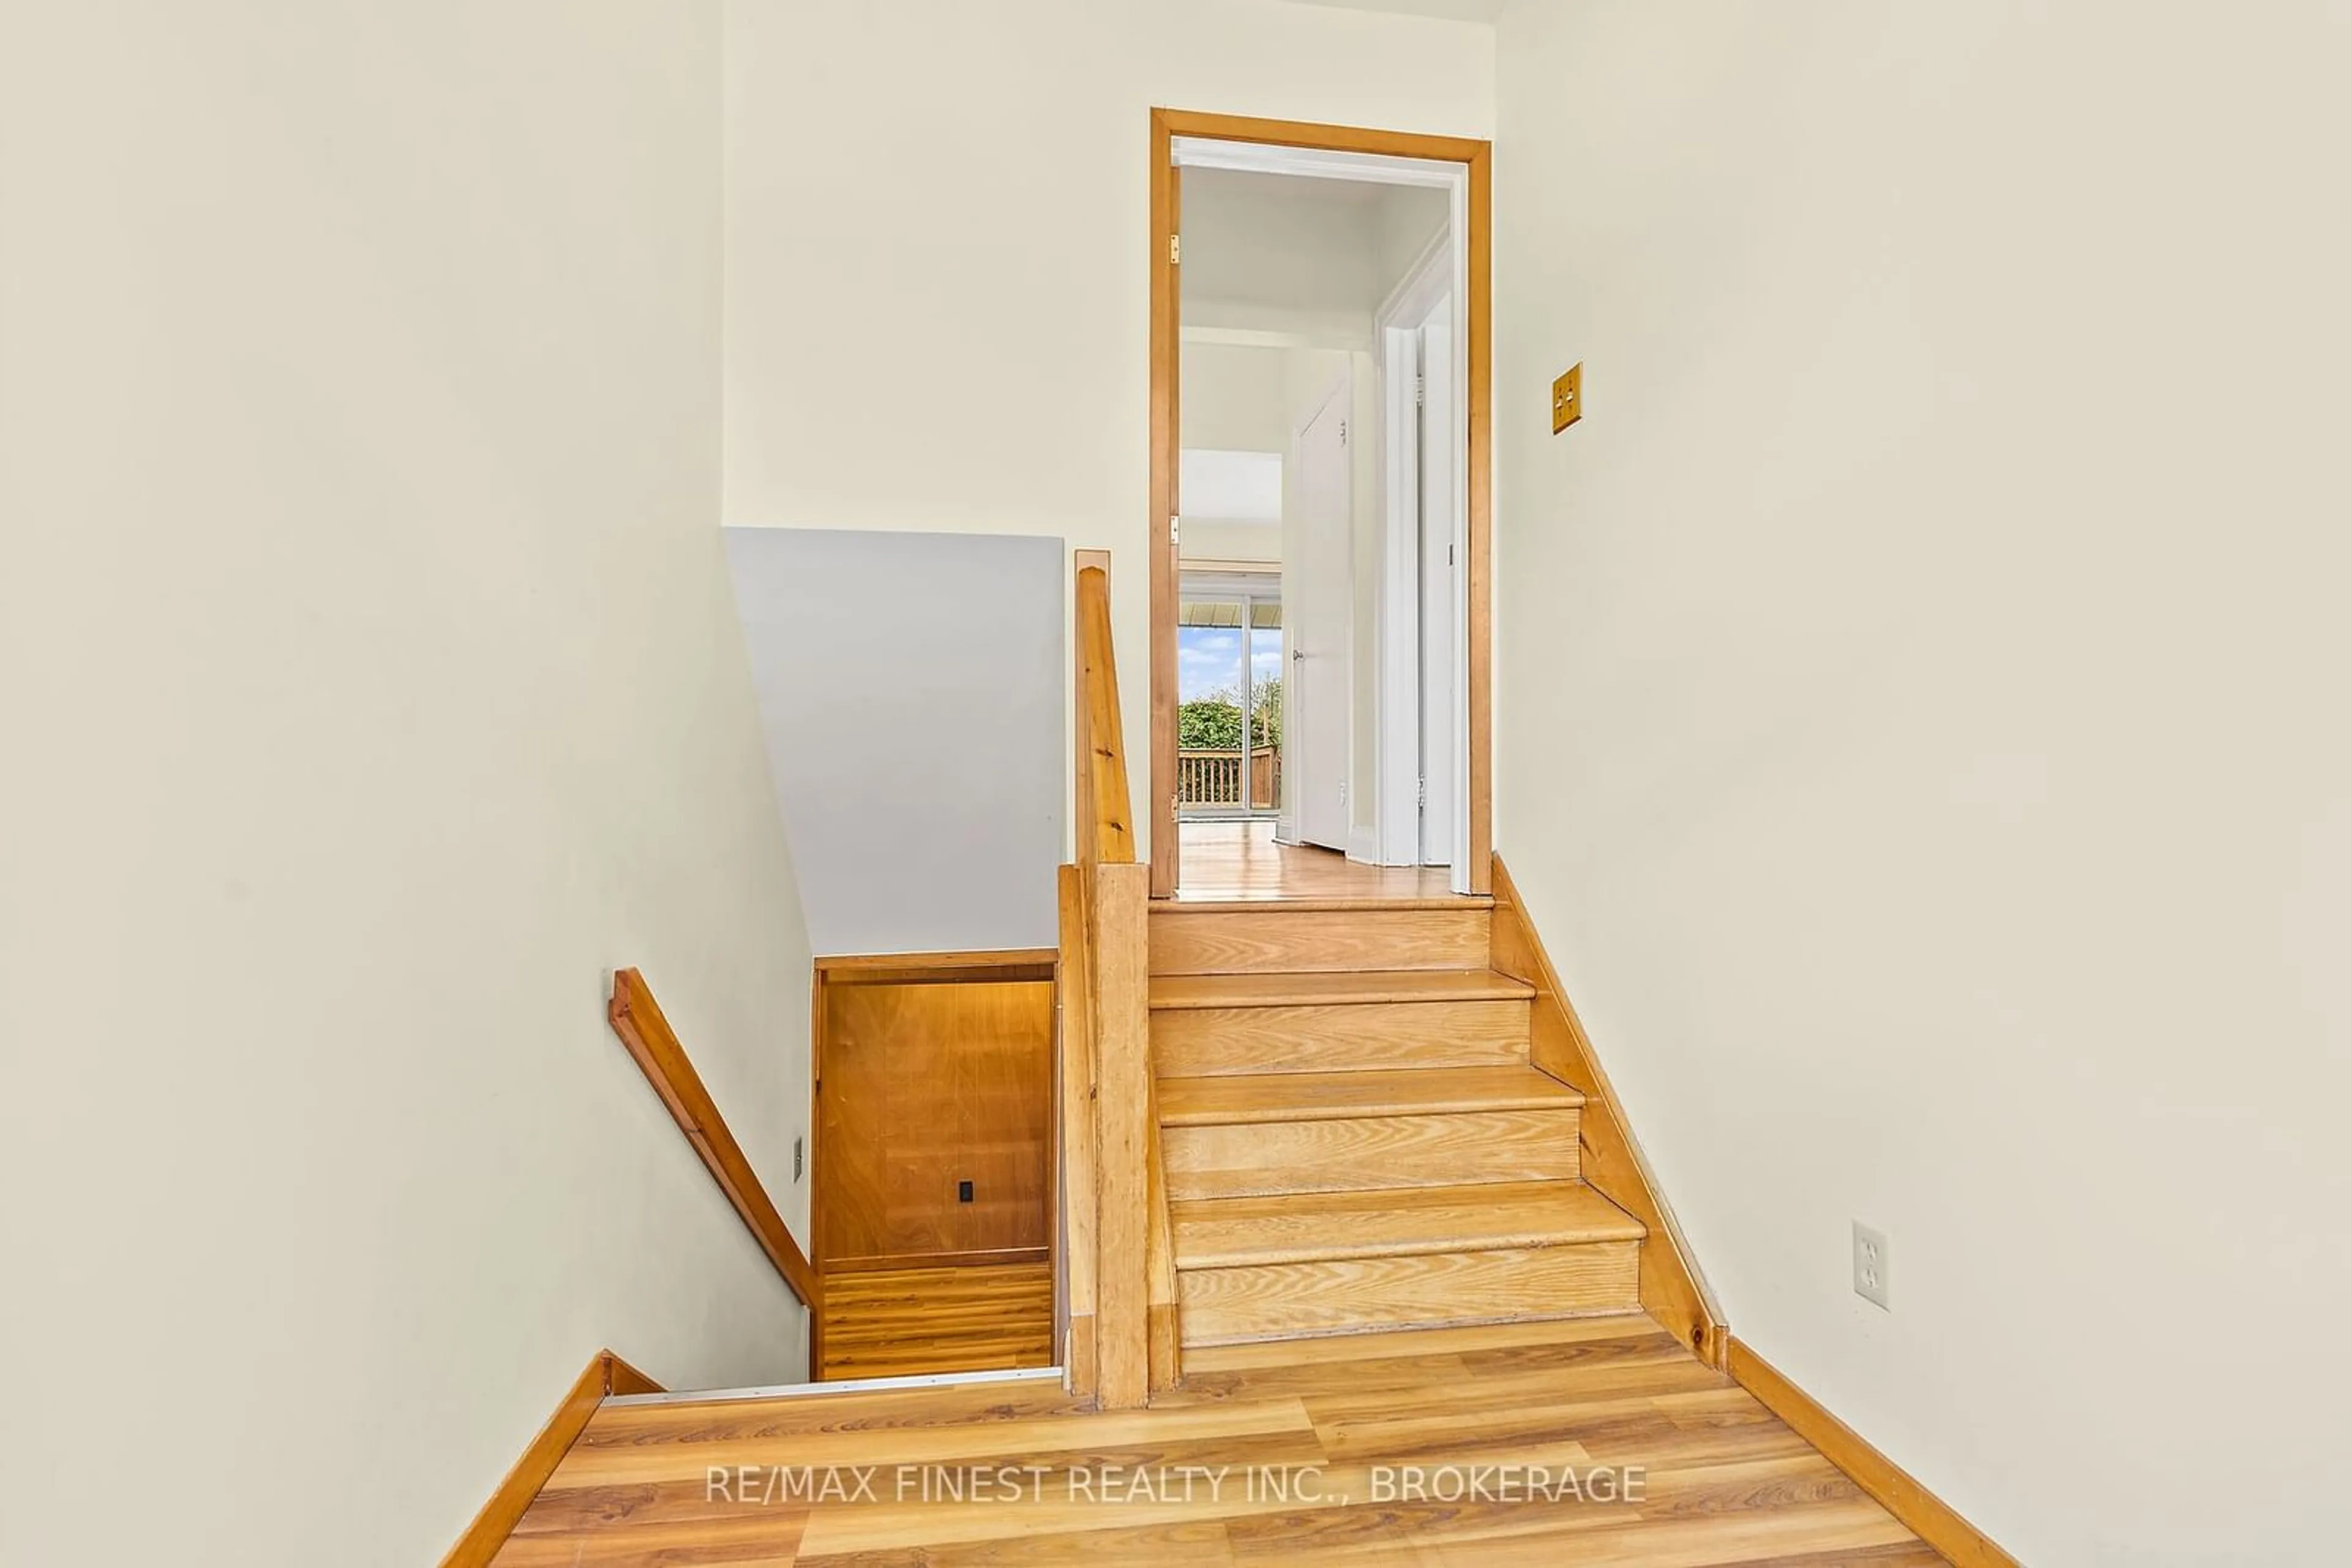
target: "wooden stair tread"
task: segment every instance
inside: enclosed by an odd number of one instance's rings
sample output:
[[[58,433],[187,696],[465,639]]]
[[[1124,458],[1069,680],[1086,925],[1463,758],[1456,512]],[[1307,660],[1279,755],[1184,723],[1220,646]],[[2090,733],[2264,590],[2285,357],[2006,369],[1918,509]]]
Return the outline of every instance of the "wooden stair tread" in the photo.
[[[1284,1073],[1160,1079],[1157,1087],[1160,1118],[1164,1127],[1280,1123],[1387,1115],[1409,1115],[1494,1111],[1573,1109],[1583,1104],[1583,1095],[1530,1065]]]
[[[1307,1338],[1199,1347],[1185,1355],[1186,1373],[1243,1374],[1385,1361],[1411,1361],[1496,1352],[1537,1350],[1620,1342],[1628,1349],[1679,1344],[1672,1333],[1642,1310],[1634,1309],[1574,1317],[1520,1320],[1464,1327],[1407,1327]]]
[[[1155,1009],[1261,1007],[1300,1005],[1462,1000],[1523,1000],[1534,996],[1532,986],[1490,970],[1394,970],[1311,973],[1261,973],[1154,976],[1150,981],[1149,1006]]]
[[[1490,894],[1398,897],[1360,896],[1331,897],[1187,897],[1180,894],[1174,898],[1154,898],[1148,905],[1150,914],[1313,913],[1401,910],[1490,910],[1495,904]]]
[[[1190,1200],[1171,1204],[1176,1261],[1181,1270],[1348,1259],[1551,1247],[1639,1239],[1646,1236],[1644,1225],[1581,1181],[1382,1189]]]

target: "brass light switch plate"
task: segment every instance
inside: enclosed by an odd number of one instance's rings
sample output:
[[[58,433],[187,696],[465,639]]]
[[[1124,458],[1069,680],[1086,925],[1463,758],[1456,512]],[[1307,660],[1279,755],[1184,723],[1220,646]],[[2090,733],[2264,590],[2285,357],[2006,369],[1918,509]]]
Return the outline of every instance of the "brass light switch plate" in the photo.
[[[1579,420],[1583,413],[1581,385],[1582,367],[1580,361],[1562,374],[1552,384],[1552,432],[1557,434]]]

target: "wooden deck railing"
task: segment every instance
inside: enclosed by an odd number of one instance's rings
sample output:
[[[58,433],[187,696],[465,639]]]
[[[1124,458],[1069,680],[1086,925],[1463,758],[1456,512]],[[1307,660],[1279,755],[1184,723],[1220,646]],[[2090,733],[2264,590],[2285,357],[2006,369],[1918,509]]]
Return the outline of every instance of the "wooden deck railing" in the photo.
[[[1184,748],[1177,753],[1177,797],[1179,806],[1229,806],[1270,809],[1280,803],[1280,757],[1277,747],[1257,747],[1246,755],[1240,749]]]
[[[1130,788],[1112,638],[1107,552],[1081,551],[1076,570],[1076,863],[1061,867],[1057,1102],[1061,1230],[1056,1270],[1056,1328],[1071,1388],[1111,1408],[1134,1407],[1176,1380],[1174,1275],[1149,1055],[1147,968],[1148,868],[1136,862]]]

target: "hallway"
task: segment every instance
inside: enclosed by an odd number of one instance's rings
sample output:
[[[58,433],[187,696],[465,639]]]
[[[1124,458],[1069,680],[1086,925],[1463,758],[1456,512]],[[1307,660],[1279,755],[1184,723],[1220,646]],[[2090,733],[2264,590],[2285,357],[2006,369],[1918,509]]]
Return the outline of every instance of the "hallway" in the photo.
[[[1189,821],[1179,824],[1181,856],[1176,902],[1342,901],[1377,903],[1420,900],[1477,902],[1451,894],[1445,867],[1384,867],[1355,863],[1335,851],[1308,846],[1287,846],[1274,843],[1271,820],[1242,821]]]

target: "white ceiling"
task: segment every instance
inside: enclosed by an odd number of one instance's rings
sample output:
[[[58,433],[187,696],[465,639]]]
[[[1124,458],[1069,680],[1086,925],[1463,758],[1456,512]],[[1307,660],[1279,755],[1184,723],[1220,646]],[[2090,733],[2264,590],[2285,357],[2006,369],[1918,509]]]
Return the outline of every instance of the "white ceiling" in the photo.
[[[1209,168],[1186,169],[1183,177],[1183,309],[1186,328],[1273,331],[1329,347],[1368,347],[1374,312],[1447,220],[1449,195],[1436,188]]]
[[[1294,0],[1299,3],[1362,10],[1416,15],[1456,20],[1492,23],[1499,17],[1505,0]]]
[[[1207,167],[1185,169],[1182,175],[1186,214],[1190,215],[1203,204],[1280,203],[1293,204],[1297,210],[1363,214],[1379,208],[1393,192],[1416,190],[1364,180],[1311,178],[1290,173]]]

